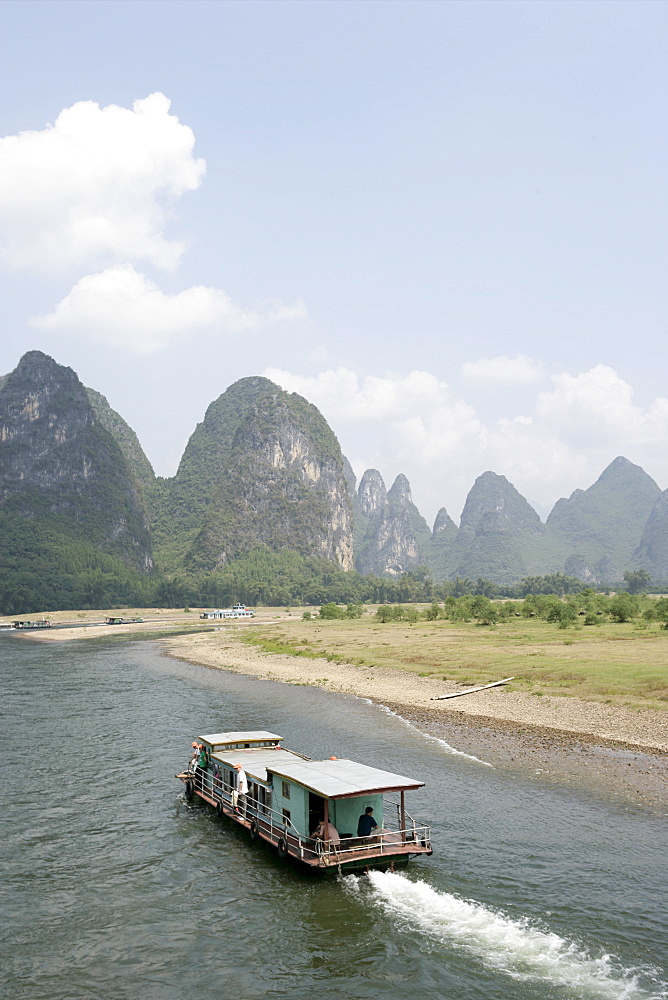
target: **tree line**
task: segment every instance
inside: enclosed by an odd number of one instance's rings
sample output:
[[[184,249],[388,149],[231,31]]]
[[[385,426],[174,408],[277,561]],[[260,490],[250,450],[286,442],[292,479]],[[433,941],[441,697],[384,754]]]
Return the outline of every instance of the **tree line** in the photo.
[[[224,607],[239,601],[251,606],[323,606],[331,603],[348,607],[369,604],[393,605],[445,603],[451,598],[522,599],[542,595],[564,598],[586,592],[582,581],[559,572],[541,577],[527,577],[513,586],[498,586],[488,579],[457,578],[437,584],[426,567],[417,567],[393,578],[360,575],[354,571],[345,572],[334,562],[286,550],[277,552],[259,546],[226,567],[210,573],[168,573],[157,571],[141,574],[118,558],[78,539],[51,536],[39,531],[6,533],[0,551],[0,615],[25,615],[48,611],[124,607]],[[615,588],[633,595],[649,589],[650,579],[645,570],[629,572]],[[657,592],[668,589],[668,582],[657,583]]]

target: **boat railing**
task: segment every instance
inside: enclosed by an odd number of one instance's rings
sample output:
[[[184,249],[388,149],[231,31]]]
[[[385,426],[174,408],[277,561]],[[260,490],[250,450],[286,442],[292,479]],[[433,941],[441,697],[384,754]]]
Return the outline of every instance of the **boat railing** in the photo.
[[[368,837],[345,836],[338,842],[302,836],[289,817],[249,794],[238,797],[236,787],[225,781],[221,775],[199,768],[188,771],[189,780],[193,781],[195,790],[211,803],[219,805],[223,812],[242,819],[249,823],[252,834],[263,836],[277,846],[279,850],[308,861],[318,860],[324,864],[337,863],[350,860],[354,857],[396,853],[398,849],[414,846],[419,850],[430,849],[430,827],[418,824],[404,809],[404,818],[410,822],[402,828],[400,807],[397,802],[397,820],[396,825],[386,818],[382,827],[378,828]]]

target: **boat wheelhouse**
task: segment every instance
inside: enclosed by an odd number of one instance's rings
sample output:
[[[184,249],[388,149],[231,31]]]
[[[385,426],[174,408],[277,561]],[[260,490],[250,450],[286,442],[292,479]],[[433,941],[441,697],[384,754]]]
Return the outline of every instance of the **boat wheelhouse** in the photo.
[[[199,737],[200,761],[176,776],[185,784],[186,798],[199,797],[214,807],[220,816],[228,817],[248,831],[252,840],[261,839],[274,846],[280,858],[290,858],[315,871],[337,873],[405,867],[411,855],[432,854],[429,827],[417,824],[405,809],[405,792],[423,787],[423,782],[345,759],[314,760],[282,746],[282,737],[265,731],[225,733]],[[366,836],[358,836],[358,823],[370,811],[376,824]],[[239,766],[245,773],[249,791],[244,795],[239,793]]]

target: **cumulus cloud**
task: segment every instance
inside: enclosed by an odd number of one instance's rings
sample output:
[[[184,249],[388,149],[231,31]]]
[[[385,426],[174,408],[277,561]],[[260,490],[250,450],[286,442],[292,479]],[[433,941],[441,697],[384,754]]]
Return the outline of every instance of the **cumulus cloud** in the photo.
[[[443,504],[456,516],[475,478],[488,468],[506,476],[526,497],[547,505],[578,487],[587,488],[618,453],[631,460],[648,466],[668,434],[668,400],[658,398],[647,409],[634,405],[632,387],[609,368],[601,365],[578,375],[564,373],[554,376],[552,390],[538,394],[528,412],[485,422],[461,394],[426,371],[413,371],[407,375],[361,376],[346,367],[326,370],[307,378],[278,369],[266,369],[263,374],[290,391],[298,392],[317,405],[332,425],[357,473],[374,464],[390,479],[401,471],[409,477],[417,505],[428,518]]]
[[[184,250],[183,243],[165,238],[164,229],[174,200],[199,186],[205,171],[204,160],[193,157],[194,133],[169,112],[171,102],[160,92],[134,102],[132,110],[113,105],[102,107],[92,101],[79,102],[61,112],[53,124],[40,131],[27,131],[0,139],[0,225],[5,235],[0,252],[4,264],[17,268],[56,270],[96,266],[125,261],[147,261],[166,270],[176,266]]]
[[[278,302],[260,311],[243,309],[222,290],[203,286],[193,287],[176,294],[165,294],[154,282],[127,264],[110,267],[101,272],[82,277],[51,314],[33,319],[30,324],[40,329],[78,334],[139,353],[152,353],[196,330],[220,330],[235,333],[254,330],[268,323],[302,319],[308,315],[302,302],[287,306]]]
[[[461,368],[461,374],[464,378],[472,381],[508,385],[524,385],[534,383],[543,376],[543,364],[523,354],[519,354],[512,358],[506,355],[501,355],[491,358],[484,358],[464,363]]]
[[[665,440],[668,429],[668,399],[659,396],[646,410],[633,403],[633,388],[610,367],[600,364],[585,372],[574,376],[564,372],[553,377],[553,390],[539,394],[536,405],[536,411],[540,419],[557,428],[571,439],[584,439],[590,442],[626,441],[632,444],[652,441],[658,443]]]

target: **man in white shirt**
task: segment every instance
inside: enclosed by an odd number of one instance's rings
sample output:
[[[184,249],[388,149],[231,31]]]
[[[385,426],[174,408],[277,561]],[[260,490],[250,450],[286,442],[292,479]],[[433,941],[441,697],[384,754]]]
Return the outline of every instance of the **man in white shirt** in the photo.
[[[248,793],[248,784],[246,774],[241,764],[236,764],[235,767],[237,771],[237,783],[236,788],[233,793],[233,803],[235,808],[235,812],[239,813],[245,817],[246,811],[246,797]]]

